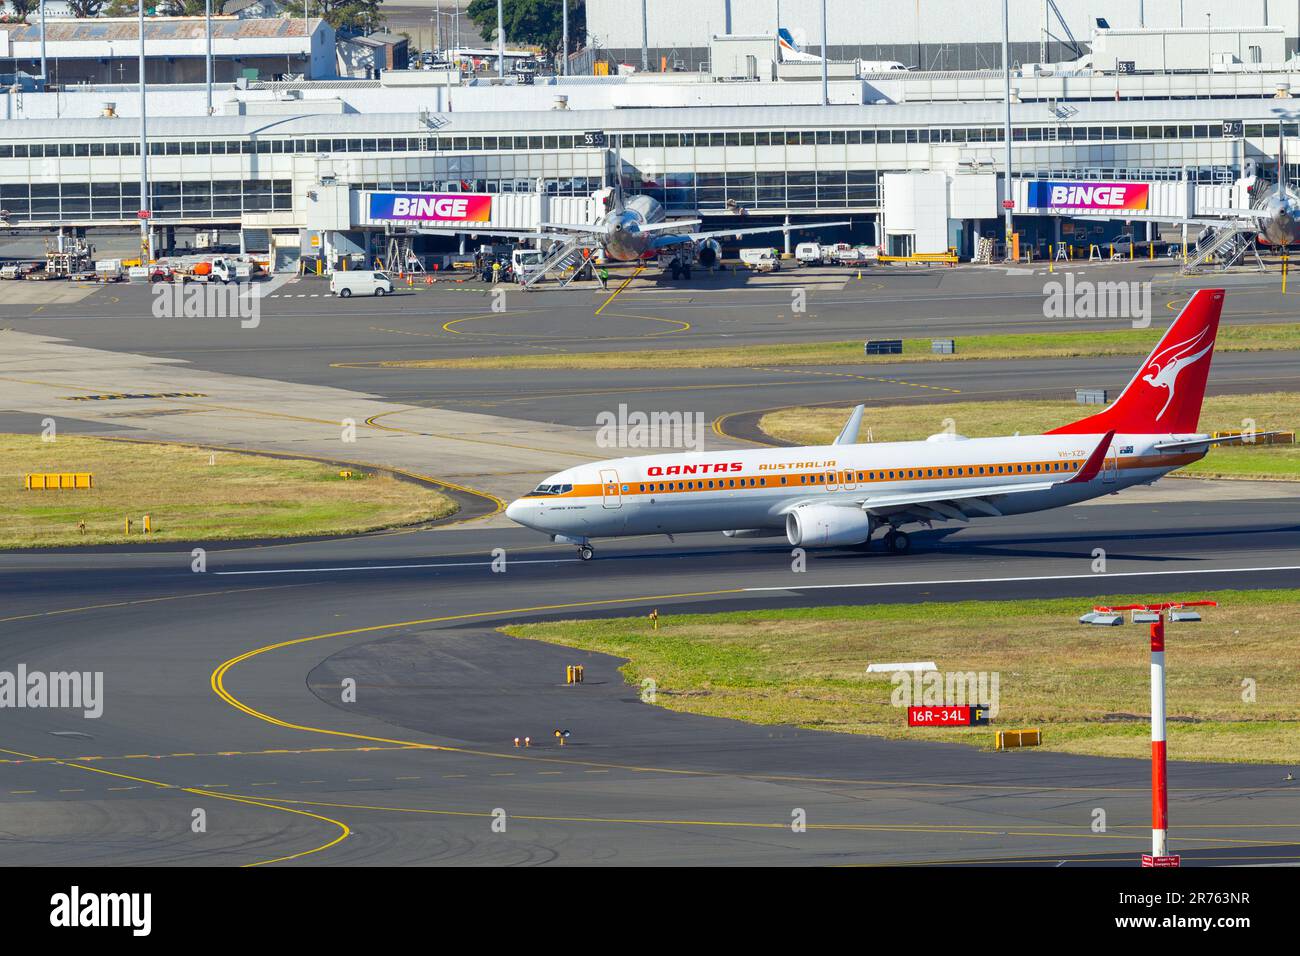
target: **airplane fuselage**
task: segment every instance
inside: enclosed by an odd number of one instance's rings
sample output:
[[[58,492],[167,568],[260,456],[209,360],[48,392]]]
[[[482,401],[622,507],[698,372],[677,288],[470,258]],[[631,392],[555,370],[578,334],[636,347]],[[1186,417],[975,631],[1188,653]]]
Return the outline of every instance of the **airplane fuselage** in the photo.
[[[1259,209],[1261,218],[1260,223],[1260,237],[1269,244],[1277,246],[1286,246],[1300,243],[1300,199],[1288,189],[1280,193],[1274,191]]]
[[[1205,450],[1159,451],[1152,446],[1171,436],[1115,435],[1101,472],[1093,480],[1064,484],[1082,465],[1103,436],[1078,434],[976,439],[942,436],[927,441],[781,448],[736,452],[665,454],[607,460],[572,468],[551,477],[533,493],[510,504],[507,515],[524,526],[571,539],[707,531],[742,531],[753,536],[788,534],[790,512],[815,504],[836,509],[823,513],[861,531],[860,542],[868,539],[874,527],[889,523],[890,507],[871,509],[878,515],[869,521],[859,506],[863,500],[932,493],[939,497],[960,494],[963,489],[1051,484],[1043,489],[988,497],[994,509],[989,515],[1026,513],[1072,504],[1158,479],[1169,471],[1202,457]],[[915,522],[915,508],[900,504],[897,514]]]
[[[650,196],[639,195],[630,198],[622,209],[609,212],[602,219],[598,227],[603,233],[603,250],[606,258],[616,261],[638,261],[652,251],[652,234],[641,230],[643,226],[663,221],[665,215],[662,205]]]

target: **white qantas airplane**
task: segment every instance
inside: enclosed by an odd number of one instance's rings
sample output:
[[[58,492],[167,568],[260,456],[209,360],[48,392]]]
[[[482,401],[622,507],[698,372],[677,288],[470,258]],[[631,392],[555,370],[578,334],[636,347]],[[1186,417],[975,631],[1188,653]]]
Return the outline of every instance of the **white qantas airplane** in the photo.
[[[785,536],[793,547],[868,547],[874,534],[883,528],[885,550],[905,554],[911,544],[901,526],[1033,512],[1069,505],[1156,480],[1172,470],[1202,458],[1217,440],[1196,432],[1224,296],[1223,289],[1197,290],[1116,401],[1100,412],[1042,435],[970,439],[946,432],[913,442],[856,444],[864,406],[858,406],[833,445],[627,457],[578,466],[556,474],[507,508],[508,518],[549,535],[557,542],[576,545],[583,560],[593,557],[592,538],[717,531],[736,538]]]

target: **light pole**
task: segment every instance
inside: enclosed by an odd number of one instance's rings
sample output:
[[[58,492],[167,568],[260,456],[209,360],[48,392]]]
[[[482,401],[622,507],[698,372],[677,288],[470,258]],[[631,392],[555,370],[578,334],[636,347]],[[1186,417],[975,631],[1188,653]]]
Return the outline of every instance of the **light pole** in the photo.
[[[1165,641],[1164,628],[1166,617],[1172,622],[1201,620],[1199,613],[1184,609],[1194,607],[1217,607],[1216,601],[1197,601],[1123,605],[1110,607],[1094,607],[1093,611],[1080,618],[1080,622],[1105,626],[1122,624],[1124,611],[1131,611],[1133,623],[1150,623],[1151,682],[1152,830],[1152,852],[1142,856],[1141,865],[1145,867],[1178,867],[1181,861],[1179,855],[1169,855],[1167,846],[1168,814],[1165,684]]]
[[[42,90],[48,83],[48,77],[46,59],[46,29],[45,0],[41,0],[40,5],[40,53]]]
[[[561,67],[561,74],[567,77],[568,73],[567,57],[568,53],[569,40],[568,23],[568,10],[569,0],[561,0],[562,6],[562,44]]]
[[[497,30],[498,52],[498,74],[499,78],[504,79],[504,57],[505,53],[504,38],[503,15],[503,0],[497,0]]]
[[[824,106],[829,105],[828,84],[827,37],[827,0],[821,0],[821,68],[822,102]]]
[[[1211,12],[1206,12],[1207,34],[1207,99],[1212,98],[1212,90],[1211,86],[1212,78],[1212,45],[1211,22]]]
[[[647,4],[648,0],[642,0],[641,6],[642,18],[642,33],[641,64],[642,72],[648,72],[649,68],[648,47],[648,17]]]
[[[1006,204],[1012,201],[1012,137],[1011,114],[1011,87],[1009,53],[1009,23],[1008,0],[1003,0],[1002,7],[1002,53],[1004,76],[1005,117],[1004,123],[1005,157],[1004,179],[1005,183],[1004,208],[1005,240],[1006,258],[1010,258],[1011,252],[1013,225],[1012,206]]]
[[[205,0],[205,22],[206,44],[205,63],[207,115],[211,116],[213,112],[213,70],[212,47],[211,14],[211,0]]]
[[[140,156],[140,206],[138,213],[140,223],[141,265],[147,267],[151,258],[151,234],[150,226],[151,210],[148,179],[148,163],[146,81],[145,36],[145,11],[144,0],[138,0],[139,49],[138,53],[140,132],[139,150]]]

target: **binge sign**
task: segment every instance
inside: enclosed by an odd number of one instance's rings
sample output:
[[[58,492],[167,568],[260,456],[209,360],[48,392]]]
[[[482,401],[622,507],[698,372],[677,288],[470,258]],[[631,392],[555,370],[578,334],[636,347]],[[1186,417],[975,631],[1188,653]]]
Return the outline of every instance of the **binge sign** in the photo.
[[[1149,184],[1141,183],[1079,182],[1034,181],[1028,184],[1028,206],[1032,208],[1049,209],[1143,210],[1148,208]]]
[[[449,194],[421,193],[371,193],[369,197],[369,215],[372,220],[482,222],[489,221],[491,213],[491,195],[455,193]]]

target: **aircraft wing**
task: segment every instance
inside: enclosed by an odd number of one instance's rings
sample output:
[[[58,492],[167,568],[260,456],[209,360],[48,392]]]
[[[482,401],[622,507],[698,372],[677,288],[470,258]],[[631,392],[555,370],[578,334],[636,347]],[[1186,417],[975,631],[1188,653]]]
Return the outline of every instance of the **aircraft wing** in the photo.
[[[564,240],[574,238],[571,234],[548,231],[530,231],[501,229],[493,227],[486,227],[476,228],[472,226],[455,229],[420,227],[415,230],[418,234],[425,235],[458,236],[466,234],[506,238],[556,240]]]
[[[737,229],[724,229],[657,236],[652,240],[651,247],[656,249],[689,243],[696,243],[717,238],[738,237],[747,235],[780,232],[787,227],[780,225]],[[826,227],[852,224],[848,221],[837,221],[839,222],[815,223],[819,227]],[[656,224],[661,228],[681,226],[681,220],[670,223]],[[790,228],[807,228],[808,223],[797,227],[791,226]],[[686,221],[687,225],[692,221]]]
[[[698,219],[678,219],[676,220],[667,220],[654,223],[646,223],[642,224],[638,227],[641,232],[648,232],[665,231],[671,229],[682,229],[686,227],[701,224],[702,220]]]
[[[694,232],[689,234],[689,240],[697,242],[713,238],[737,237],[746,235],[777,232],[783,231],[786,227],[782,225],[736,229],[718,229],[705,232]],[[793,229],[807,228],[814,226],[821,228],[843,225],[852,225],[850,221],[805,223],[797,225],[792,225],[788,228]]]
[[[555,232],[562,232],[567,234],[582,235],[598,235],[600,232],[599,227],[593,224],[574,224],[564,223],[542,222],[541,228]]]

